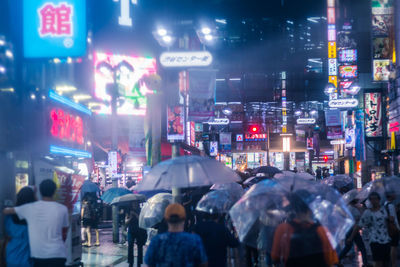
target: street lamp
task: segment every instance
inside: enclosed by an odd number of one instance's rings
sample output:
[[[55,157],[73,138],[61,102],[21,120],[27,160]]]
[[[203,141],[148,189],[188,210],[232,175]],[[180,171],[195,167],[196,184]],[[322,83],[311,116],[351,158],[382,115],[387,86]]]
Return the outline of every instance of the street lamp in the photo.
[[[174,43],[176,39],[173,35],[171,31],[163,27],[160,27],[156,29],[158,30],[153,31],[153,37],[156,39],[160,46],[168,48],[172,46]]]

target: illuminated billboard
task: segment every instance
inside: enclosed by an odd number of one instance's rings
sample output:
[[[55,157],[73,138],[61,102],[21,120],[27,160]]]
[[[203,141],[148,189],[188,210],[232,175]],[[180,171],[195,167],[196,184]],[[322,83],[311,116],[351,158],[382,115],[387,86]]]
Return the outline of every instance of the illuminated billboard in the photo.
[[[339,61],[345,63],[349,63],[357,61],[357,50],[355,49],[346,49],[344,50],[340,50],[339,53]]]
[[[79,0],[23,0],[23,40],[24,44],[23,49],[25,57],[30,58],[67,57],[83,56],[86,52],[86,1]]]
[[[114,78],[113,71],[101,66],[108,66],[114,68],[116,71],[117,66],[122,65],[119,75],[117,75],[119,87],[118,92],[123,98],[118,107],[117,113],[121,115],[145,115],[147,102],[146,95],[154,93],[149,88],[148,84],[150,75],[156,74],[156,60],[153,58],[122,55],[118,55],[110,53],[104,53],[94,52],[95,84],[95,96],[104,101],[110,101],[111,97],[106,90],[107,84],[114,84]],[[97,106],[94,112],[100,114],[111,114],[111,106],[105,104]]]
[[[358,74],[358,67],[355,65],[349,65],[347,66],[340,66],[339,69],[339,73],[341,78],[357,78]]]

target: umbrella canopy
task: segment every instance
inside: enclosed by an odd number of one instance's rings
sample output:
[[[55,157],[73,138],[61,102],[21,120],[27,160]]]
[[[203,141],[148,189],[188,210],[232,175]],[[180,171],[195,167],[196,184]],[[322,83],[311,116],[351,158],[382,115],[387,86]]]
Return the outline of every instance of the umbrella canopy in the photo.
[[[266,176],[271,178],[274,177],[275,174],[280,173],[281,173],[281,169],[280,171],[278,168],[270,166],[262,166],[258,168],[257,168],[252,172],[254,175],[258,173],[264,173],[265,175]]]
[[[299,172],[295,173],[290,171],[282,171],[282,172],[275,175],[274,178],[278,178],[277,179],[281,178],[285,178],[289,177],[294,178],[299,178],[312,181],[315,181],[315,177],[312,175],[306,172]]]
[[[396,176],[392,176],[390,177],[384,177],[380,179],[372,181],[364,185],[360,192],[358,193],[357,197],[362,201],[363,201],[368,198],[368,197],[371,192],[375,192],[379,193],[382,199],[382,202],[385,198],[385,194],[388,192],[392,192],[398,196],[400,196],[400,178]]]
[[[229,210],[237,200],[237,199],[239,199],[232,195],[230,195],[228,191],[224,190],[216,190],[208,193],[203,196],[198,203],[195,210],[205,212],[211,214],[223,214],[228,212]]]
[[[256,177],[251,177],[244,181],[243,184],[243,185],[247,186],[251,186],[260,182],[267,179],[270,179],[270,177],[264,176],[254,176]]]
[[[348,230],[353,226],[354,220],[340,194],[329,186],[300,178],[295,175],[274,180],[266,180],[252,186],[243,196],[231,209],[229,213],[241,242],[257,248],[270,250],[273,242],[273,234],[277,226],[285,220],[290,220],[296,212],[296,207],[300,202],[304,203],[311,212],[314,220],[319,222],[326,229],[329,240],[333,248],[337,247],[340,241],[344,239]]]
[[[342,196],[345,202],[348,204],[353,201],[357,199],[358,199],[358,191],[355,189],[353,189],[349,191]]]
[[[142,191],[178,188],[185,188],[205,186],[210,186],[214,184],[240,181],[239,176],[234,171],[215,160],[207,157],[195,156],[183,156],[164,161],[158,164],[151,170],[137,186],[135,190]]]
[[[172,203],[173,199],[172,194],[166,193],[160,193],[147,200],[144,204],[141,210],[139,217],[139,227],[146,229],[146,228],[150,228],[157,224],[161,222],[164,216],[164,213],[167,206]]]
[[[341,189],[345,189],[349,190],[353,189],[354,185],[353,182],[353,178],[347,175],[334,175],[336,176],[331,176],[327,178],[322,180],[322,182],[330,186],[331,186],[340,191]]]
[[[100,187],[99,189],[98,185],[89,180],[85,180],[81,187],[81,195],[84,196],[86,192],[87,193],[95,193],[100,192]]]
[[[114,198],[122,196],[129,194],[132,194],[132,192],[127,189],[123,188],[110,188],[101,196],[101,200],[102,199],[104,203],[109,204],[114,200]]]
[[[127,203],[136,201],[138,202],[142,202],[146,201],[146,199],[145,195],[139,194],[128,194],[118,197],[116,197],[112,200],[111,205],[121,205]]]
[[[224,190],[228,192],[229,194],[237,196],[239,198],[243,195],[244,191],[243,187],[240,184],[236,183],[228,183],[224,184],[215,184],[209,189],[212,190]]]

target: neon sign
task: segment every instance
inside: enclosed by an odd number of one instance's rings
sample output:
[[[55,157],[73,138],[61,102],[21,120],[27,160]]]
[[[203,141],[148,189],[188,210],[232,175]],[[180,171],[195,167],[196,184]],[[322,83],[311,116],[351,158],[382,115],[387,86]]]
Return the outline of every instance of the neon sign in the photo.
[[[50,112],[51,125],[50,132],[52,136],[63,141],[77,143],[81,145],[84,143],[83,128],[83,119],[79,116],[73,115],[63,110],[58,108],[53,108]]]
[[[265,141],[267,138],[267,134],[245,134],[245,141]]]
[[[118,20],[119,25],[124,26],[132,26],[132,19],[130,16],[130,2],[132,2],[132,4],[137,5],[137,0],[114,0],[112,1],[116,2],[120,1],[120,16]]]
[[[329,107],[334,108],[353,108],[358,106],[359,102],[357,99],[353,98],[349,98],[347,99],[338,99],[330,100],[329,103]]]
[[[316,119],[314,118],[298,118],[297,120],[297,124],[314,124],[316,123]]]
[[[39,35],[43,37],[48,35],[57,37],[60,36],[73,36],[73,27],[72,20],[73,10],[73,6],[65,3],[61,3],[61,4],[57,6],[52,3],[47,3],[38,10],[40,21]]]
[[[73,149],[62,147],[51,145],[50,148],[50,153],[54,154],[67,155],[71,156],[87,158],[91,158],[92,156],[93,155],[89,152],[81,150]]]

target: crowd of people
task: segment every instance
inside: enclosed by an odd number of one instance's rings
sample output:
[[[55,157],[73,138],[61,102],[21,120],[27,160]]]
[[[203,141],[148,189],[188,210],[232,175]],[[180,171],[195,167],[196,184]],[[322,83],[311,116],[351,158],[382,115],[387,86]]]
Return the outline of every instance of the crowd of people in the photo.
[[[398,215],[397,196],[394,191],[387,190],[383,196],[376,192],[371,192],[367,199],[359,199],[357,193],[347,201],[348,208],[354,219],[355,223],[339,246],[333,247],[329,235],[323,226],[317,221],[308,205],[299,196],[308,192],[297,192],[287,196],[292,214],[273,229],[272,241],[268,249],[249,246],[246,242],[240,243],[229,217],[225,214],[197,212],[195,208],[200,197],[191,189],[184,192],[182,204],[170,204],[165,210],[164,219],[154,227],[158,232],[156,236],[149,235],[147,230],[139,227],[139,218],[141,207],[139,201],[133,201],[124,209],[123,224],[127,227],[128,255],[127,259],[130,267],[135,264],[139,267],[144,263],[149,267],[168,266],[199,266],[222,267],[227,266],[228,254],[243,266],[249,267],[260,266],[260,255],[265,255],[266,266],[308,266],[312,267],[335,266],[343,266],[343,261],[352,248],[361,254],[363,266],[371,266],[372,261],[376,267],[397,266],[397,252],[400,228]],[[24,187],[18,193],[15,207],[4,208],[6,234],[8,238],[5,261],[8,267],[18,266],[51,267],[64,266],[67,258],[65,243],[69,222],[67,208],[53,199],[57,189],[56,184],[51,180],[44,180],[39,187],[41,200],[36,200],[36,193],[34,187]],[[99,214],[97,203],[99,196],[95,193],[83,194],[81,211],[83,246],[92,247],[92,229],[96,235],[94,245],[99,247],[100,241],[98,228]],[[134,245],[137,245],[137,257],[134,257]],[[239,248],[236,250],[228,250],[228,248]]]

